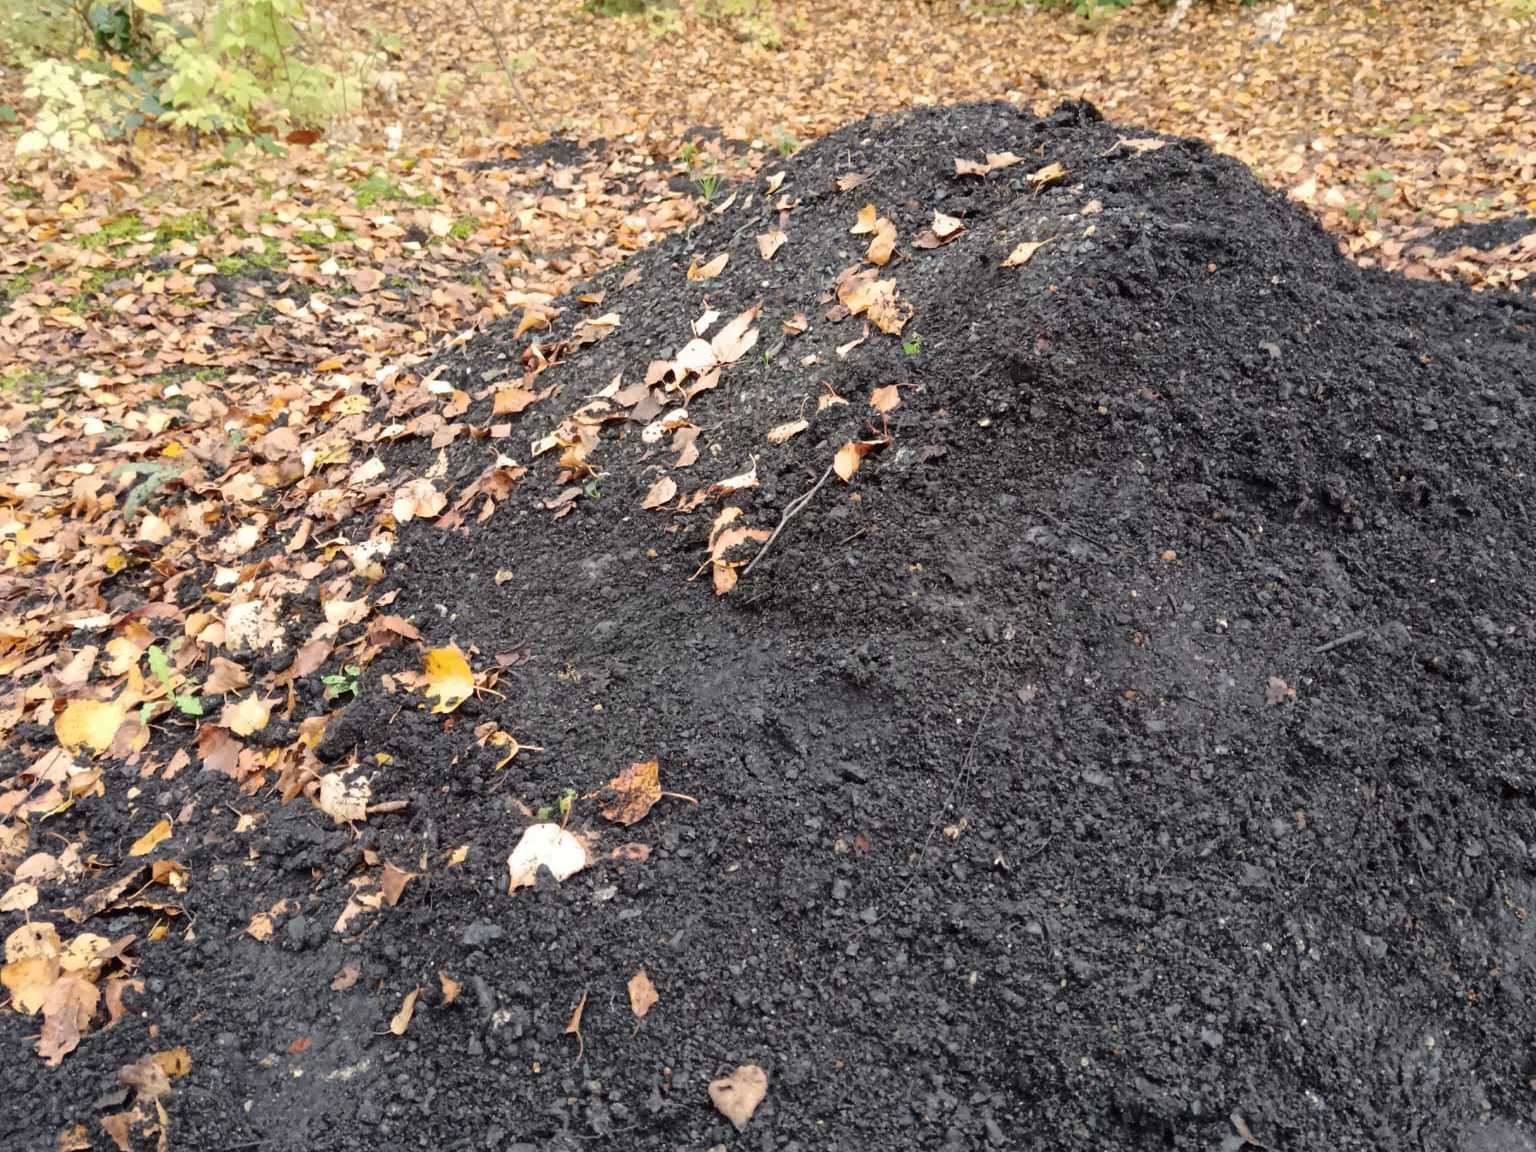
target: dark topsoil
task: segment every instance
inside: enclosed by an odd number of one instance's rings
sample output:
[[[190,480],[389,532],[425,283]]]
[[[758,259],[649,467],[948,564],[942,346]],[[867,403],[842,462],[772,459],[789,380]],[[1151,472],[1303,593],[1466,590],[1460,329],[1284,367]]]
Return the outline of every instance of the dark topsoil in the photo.
[[[142,1010],[48,1070],[28,1049],[29,1020],[5,1013],[1,1127],[36,1149],[112,1090],[117,1067],[161,1046],[189,1044],[195,1067],[169,1099],[173,1148],[190,1149],[1120,1149],[1275,1149],[1531,1149],[1536,1113],[1536,802],[1533,436],[1536,432],[1536,307],[1357,270],[1314,223],[1234,162],[1186,140],[1143,154],[1115,145],[1127,133],[1078,104],[1041,119],[1004,106],[964,106],[851,125],[788,161],[789,243],[767,264],[754,245],[777,215],[756,196],[604,277],[619,331],[543,376],[563,393],[519,418],[518,449],[582,398],[681,345],[706,300],[727,318],[761,298],[763,342],[691,406],[704,453],[678,480],[684,493],[757,462],[762,486],[732,499],[768,527],[862,425],[873,386],[903,383],[890,447],[868,457],[851,486],[832,480],[730,597],[694,581],[715,503],[682,518],[639,506],[672,457],[612,423],[595,454],[601,493],[553,521],[554,463],[542,457],[495,518],[464,533],[412,526],[392,563],[400,611],[433,642],[528,655],[449,725],[370,681],[327,738],[326,756],[393,757],[372,772],[375,799],[412,799],[410,814],[375,818],[358,839],[302,802],[270,810],[256,831],[187,848],[196,941],[144,946]],[[507,894],[505,860],[533,808],[653,755],[677,792],[632,829],[603,831],[600,862],[572,879]],[[879,332],[839,361],[861,321],[823,319],[835,275],[863,253],[848,229],[867,200],[897,220],[903,245],[888,270],[915,308],[916,356]],[[352,944],[330,931],[363,846],[429,872]],[[747,1061],[768,1069],[767,1099],[741,1136],[710,1107],[706,1083]],[[526,342],[493,331],[454,354],[446,378],[469,385],[515,361]],[[498,775],[468,730],[487,718],[541,746]],[[823,380],[850,401],[780,448],[764,432],[814,407]],[[300,907],[264,945],[242,934],[248,917],[286,896]],[[1009,149],[1026,161],[982,179],[955,177],[952,160]],[[909,247],[938,207],[970,230],[937,251]],[[160,799],[172,811],[193,791],[216,808],[224,781],[184,773]],[[644,1022],[631,1017],[624,984],[643,964],[661,997]],[[403,1039],[384,1033],[405,992],[428,988]],[[729,247],[720,279],[690,284],[684,268]],[[1052,237],[1025,268],[998,268],[1016,242]],[[485,465],[480,441],[449,456],[461,482]],[[645,863],[614,863],[605,851],[629,839],[654,847]],[[1054,160],[1069,178],[1038,193],[1026,175]],[[439,969],[465,984],[451,1007],[436,992]],[[813,330],[786,341],[780,321],[799,311]],[[602,828],[589,801],[577,801],[572,826]],[[583,1043],[562,1030],[584,992]],[[340,993],[329,982],[351,960],[363,978]],[[844,194],[832,182],[850,171],[871,179]]]

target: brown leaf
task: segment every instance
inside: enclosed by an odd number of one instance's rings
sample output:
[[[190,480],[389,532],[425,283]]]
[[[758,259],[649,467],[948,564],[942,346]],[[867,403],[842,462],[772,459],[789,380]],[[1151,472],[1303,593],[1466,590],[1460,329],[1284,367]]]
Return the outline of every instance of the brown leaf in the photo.
[[[711,1100],[718,1111],[733,1123],[738,1132],[742,1132],[766,1095],[768,1082],[766,1073],[760,1066],[749,1064],[738,1067],[730,1075],[711,1082],[708,1089]]]
[[[894,252],[897,236],[896,225],[887,217],[880,217],[876,222],[873,238],[866,249],[866,258],[869,262],[879,266],[888,264]]]
[[[767,233],[759,234],[756,238],[758,249],[763,260],[767,261],[771,259],[787,240],[787,235],[781,230],[776,229]]]
[[[1289,698],[1295,698],[1295,692],[1284,679],[1277,677],[1270,677],[1267,682],[1265,694],[1266,705],[1275,706],[1282,704]]]
[[[577,1036],[578,1042],[578,1061],[584,1049],[584,1040],[581,1034],[582,1015],[587,1001],[587,990],[583,989],[564,1029],[564,1034]]]
[[[226,703],[221,714],[219,723],[236,735],[249,736],[264,729],[270,720],[272,701],[261,699],[253,695],[232,704]]]
[[[687,280],[692,281],[702,281],[718,277],[724,269],[729,259],[729,252],[723,252],[703,265],[698,264],[696,258],[691,262],[687,274]]]
[[[361,964],[357,961],[348,961],[333,978],[329,987],[334,991],[345,991],[355,986],[361,975]]]
[[[890,384],[873,389],[869,402],[872,409],[878,413],[885,414],[897,408],[901,402],[898,385]]]
[[[99,998],[98,990],[90,981],[76,975],[61,975],[49,990],[42,1005],[43,1025],[36,1051],[54,1068],[79,1045],[80,1040],[96,1010]]]
[[[439,970],[438,974],[440,982],[443,1005],[449,1005],[455,1002],[462,988],[462,984],[448,976],[445,971]]]
[[[391,907],[396,906],[406,886],[417,875],[402,870],[386,860],[380,876],[380,886],[385,904]]]
[[[850,481],[859,468],[863,457],[881,445],[882,441],[866,441],[856,440],[847,442],[838,449],[833,462],[834,471],[845,483]]]
[[[853,173],[847,173],[836,178],[835,185],[839,192],[848,192],[866,182],[869,178],[867,174]]]
[[[411,1022],[420,990],[419,986],[412,989],[404,998],[399,1009],[390,1020],[388,1031],[396,1036],[403,1036]]]
[[[661,797],[662,791],[659,782],[659,761],[654,759],[643,762],[634,762],[624,769],[605,787],[614,794],[614,800],[601,810],[601,815],[611,822],[626,826],[632,825],[645,817]]]
[[[855,224],[850,228],[850,234],[857,235],[872,234],[876,231],[878,216],[878,210],[875,204],[871,202],[865,204],[858,213]]]
[[[807,420],[801,418],[777,425],[769,430],[766,437],[769,442],[776,445],[784,443],[808,429],[810,425]]]
[[[643,508],[649,510],[659,508],[670,502],[677,495],[677,483],[669,476],[663,476],[650,487],[643,501]]]
[[[643,1019],[654,1005],[658,1002],[659,996],[653,983],[642,966],[629,980],[627,985],[629,998],[632,1010],[636,1017]]]

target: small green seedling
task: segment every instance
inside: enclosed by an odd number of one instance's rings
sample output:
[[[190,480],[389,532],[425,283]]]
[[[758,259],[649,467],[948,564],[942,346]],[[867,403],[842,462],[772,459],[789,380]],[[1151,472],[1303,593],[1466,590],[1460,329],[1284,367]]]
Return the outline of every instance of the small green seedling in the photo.
[[[708,202],[712,202],[719,187],[720,178],[718,172],[710,171],[694,177],[693,182],[701,197]]]
[[[339,672],[323,675],[322,682],[325,687],[325,699],[335,699],[349,694],[355,699],[358,695],[358,688],[361,669],[356,665],[347,665]]]
[[[902,345],[902,349],[905,354],[910,357],[915,357],[921,352],[921,337],[920,333],[913,333],[910,339],[904,341]]]
[[[157,645],[150,647],[147,652],[148,661],[151,672],[164,688],[169,698],[178,711],[188,716],[199,717],[205,715],[201,698],[196,695],[176,693],[176,677],[171,668],[167,653]]]

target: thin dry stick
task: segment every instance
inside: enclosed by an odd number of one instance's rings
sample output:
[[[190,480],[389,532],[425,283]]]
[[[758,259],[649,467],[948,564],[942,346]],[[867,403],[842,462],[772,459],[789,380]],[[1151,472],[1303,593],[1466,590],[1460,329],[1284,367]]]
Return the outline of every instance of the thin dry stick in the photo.
[[[498,59],[514,96],[537,129],[543,130],[542,117],[536,113],[527,100],[506,55],[499,35],[483,16],[476,0],[468,0],[471,9],[477,21],[492,43]]]
[[[787,505],[778,525],[763,546],[741,572],[742,577],[746,577],[769,550],[790,521],[804,509],[834,471],[830,464],[818,481],[810,490]]]

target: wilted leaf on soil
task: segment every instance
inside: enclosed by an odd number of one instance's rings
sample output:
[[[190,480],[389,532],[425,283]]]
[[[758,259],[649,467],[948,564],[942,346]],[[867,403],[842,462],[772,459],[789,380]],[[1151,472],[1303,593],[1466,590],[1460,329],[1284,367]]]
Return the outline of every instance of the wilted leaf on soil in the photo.
[[[787,336],[794,336],[802,334],[809,329],[808,320],[804,313],[797,313],[782,322],[781,329]]]
[[[936,248],[956,238],[965,231],[964,223],[958,218],[946,215],[935,209],[931,226],[912,243],[915,248],[926,249]]]
[[[1042,190],[1064,179],[1067,174],[1065,167],[1059,162],[1053,162],[1029,174],[1028,181],[1038,189]]]
[[[877,446],[879,442],[857,441],[848,441],[839,448],[835,456],[833,465],[836,475],[845,482],[849,482],[858,469],[864,456]]]
[[[873,236],[866,250],[866,259],[879,267],[888,264],[894,252],[897,236],[896,226],[889,218],[881,217],[876,222]]]
[[[677,484],[670,476],[663,476],[650,487],[643,501],[643,508],[649,510],[659,508],[670,502],[677,495]]]
[[[398,1010],[391,1019],[389,1025],[389,1031],[396,1036],[403,1036],[410,1024],[420,992],[420,988],[416,987],[406,994]]]
[[[659,999],[656,988],[643,967],[640,967],[629,980],[627,985],[629,998],[632,1010],[636,1017],[643,1019]]]
[[[868,174],[856,173],[846,173],[836,178],[835,185],[839,192],[846,192],[866,182],[869,178]]]
[[[761,309],[761,304],[757,304],[740,314],[711,339],[709,346],[716,360],[723,364],[734,363],[754,347],[758,339],[758,330],[753,325]]]
[[[692,281],[702,281],[718,277],[723,271],[729,259],[729,252],[723,252],[702,265],[698,264],[696,256],[691,262],[687,274],[687,280]]]
[[[874,202],[864,204],[858,213],[855,224],[849,229],[851,235],[863,235],[875,233],[878,216],[878,210]]]
[[[1113,148],[1122,148],[1140,154],[1161,149],[1167,145],[1169,141],[1153,137],[1145,137],[1141,138],[1120,138]]]
[[[390,907],[396,906],[406,886],[412,879],[416,878],[416,874],[405,871],[386,861],[381,872],[379,881],[384,903]]]
[[[712,1081],[709,1086],[709,1095],[716,1109],[730,1121],[739,1132],[743,1130],[765,1096],[768,1082],[766,1073],[760,1066],[749,1064],[738,1067],[728,1076]]]
[[[424,672],[427,696],[438,700],[431,710],[434,713],[451,713],[475,692],[475,680],[467,660],[461,651],[454,645],[430,649],[424,656]]]
[[[589,863],[588,851],[582,840],[558,824],[545,822],[528,826],[508,860],[509,874],[509,891],[534,884],[539,867],[546,867],[559,882],[584,869]]]
[[[225,703],[220,719],[220,724],[239,736],[249,736],[264,729],[269,722],[272,703],[252,695],[232,704]]]
[[[884,414],[894,410],[900,405],[901,400],[898,387],[895,383],[875,388],[872,392],[869,399],[870,407],[878,413]]]
[[[83,745],[98,753],[104,752],[112,746],[118,729],[126,716],[126,708],[119,700],[107,701],[77,699],[69,702],[55,720],[55,733],[59,743],[72,752]]]
[[[618,774],[605,788],[614,794],[614,800],[601,810],[601,815],[609,821],[626,826],[634,824],[645,817],[662,796],[662,790],[659,783],[659,761],[653,760],[632,763]]]
[[[582,1018],[588,995],[587,989],[583,989],[564,1029],[564,1035],[575,1035],[578,1040],[578,1060],[584,1049],[584,1040],[581,1033]]]
[[[147,855],[152,852],[161,843],[170,837],[172,833],[172,822],[168,819],[162,818],[150,829],[134,841],[129,850],[129,855],[135,857]]]
[[[1050,243],[1050,239],[1043,241],[1025,241],[1016,245],[1001,264],[1004,268],[1021,266],[1027,263],[1038,250]]]
[[[24,912],[38,904],[39,894],[37,887],[30,882],[22,881],[14,884],[0,897],[0,912]]]
[[[769,442],[776,445],[782,444],[808,429],[810,425],[807,420],[801,418],[777,425],[769,430],[766,437]]]
[[[439,970],[438,974],[440,983],[443,1005],[449,1005],[455,1002],[462,988],[462,984],[447,975],[445,971]]]
[[[762,260],[771,260],[778,250],[783,246],[787,239],[787,235],[781,230],[776,229],[766,233],[760,234],[755,238]]]
[[[711,496],[717,496],[729,495],[747,489],[758,487],[757,464],[756,457],[753,457],[749,469],[710,485],[708,491]]]
[[[48,990],[42,1006],[43,1024],[36,1051],[54,1068],[76,1047],[95,1013],[99,1000],[99,990],[88,980],[80,976],[62,975]]]
[[[331,980],[330,987],[333,991],[345,991],[353,987],[361,977],[361,964],[357,961],[348,961],[342,968]]]
[[[330,773],[320,778],[316,805],[337,823],[349,823],[365,821],[371,796],[371,787],[366,778],[360,777],[348,781],[340,773]]]

